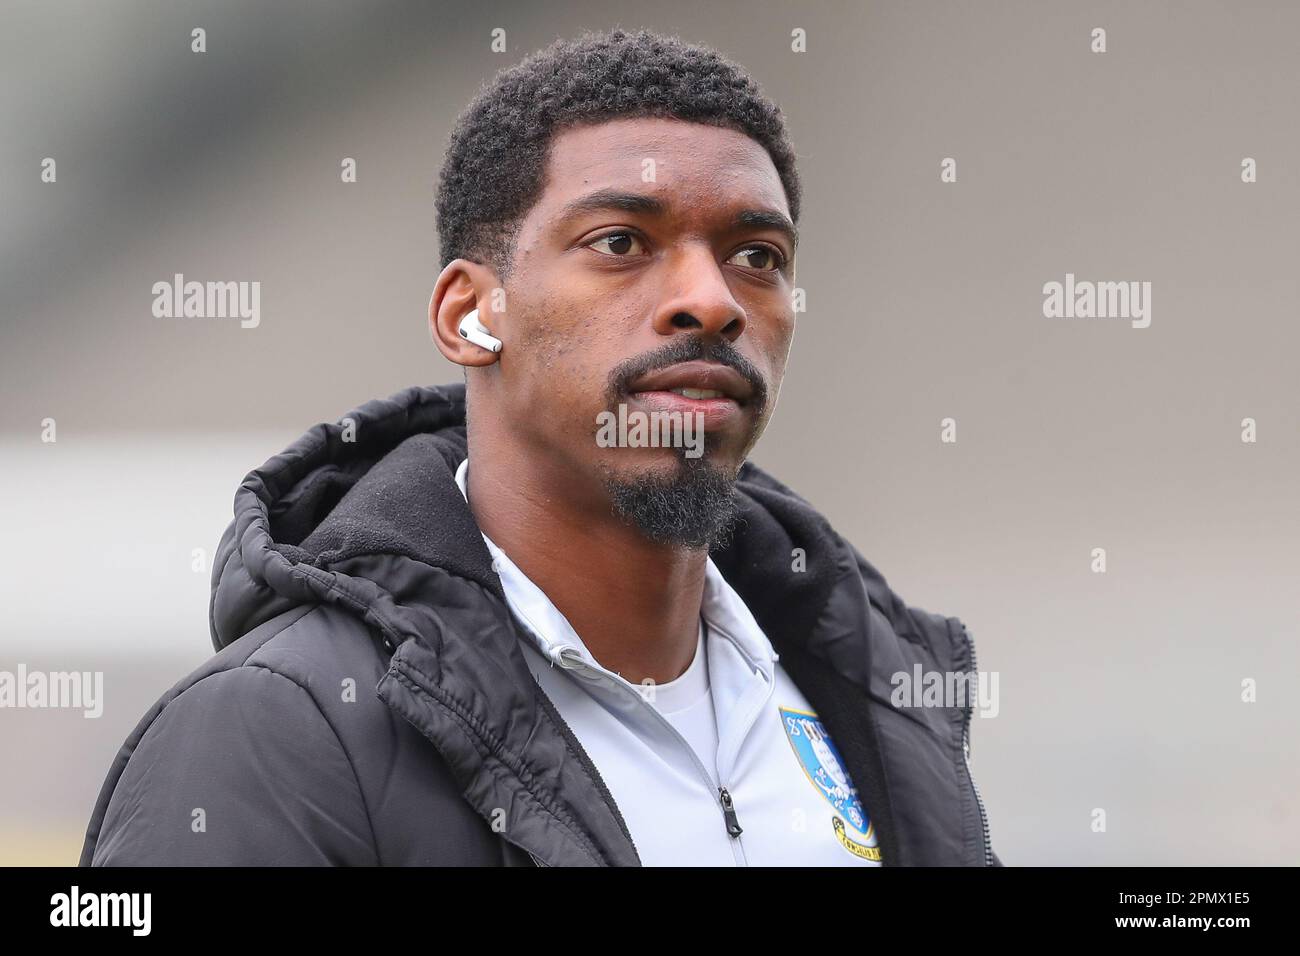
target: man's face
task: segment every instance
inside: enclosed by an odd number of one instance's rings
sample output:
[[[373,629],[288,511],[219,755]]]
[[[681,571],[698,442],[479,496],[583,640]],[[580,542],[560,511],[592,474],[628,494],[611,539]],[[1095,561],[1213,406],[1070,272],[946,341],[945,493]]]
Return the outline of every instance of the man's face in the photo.
[[[525,459],[559,468],[577,494],[601,494],[627,509],[687,510],[666,523],[698,523],[689,510],[716,507],[766,425],[776,402],[793,334],[794,240],[779,224],[790,219],[784,188],[764,147],[735,130],[667,119],[637,117],[566,129],[553,138],[544,192],[519,229],[506,300],[499,388],[493,388],[494,413],[506,413]],[[676,429],[680,447],[608,446],[610,415],[617,417],[622,404],[626,422],[658,421],[660,436],[674,434],[668,411],[704,424],[702,435]],[[679,530],[644,528],[651,536],[699,546],[710,535]]]

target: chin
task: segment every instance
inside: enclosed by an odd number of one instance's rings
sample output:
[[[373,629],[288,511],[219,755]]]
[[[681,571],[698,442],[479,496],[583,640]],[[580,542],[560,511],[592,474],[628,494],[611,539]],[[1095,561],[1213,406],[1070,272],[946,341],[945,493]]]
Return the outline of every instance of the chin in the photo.
[[[738,466],[719,463],[706,456],[691,459],[683,457],[666,458],[660,463],[606,470],[603,479],[615,513],[632,526],[637,527],[649,540],[680,547],[708,550],[725,543],[730,535],[738,510],[735,482]]]

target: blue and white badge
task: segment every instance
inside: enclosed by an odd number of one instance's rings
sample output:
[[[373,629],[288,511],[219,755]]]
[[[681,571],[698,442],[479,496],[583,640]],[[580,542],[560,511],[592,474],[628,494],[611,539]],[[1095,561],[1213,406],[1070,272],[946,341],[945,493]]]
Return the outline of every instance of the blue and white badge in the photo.
[[[838,841],[850,852],[864,859],[880,861],[880,852],[875,840],[874,828],[863,809],[856,790],[845,771],[843,762],[828,733],[816,714],[783,707],[779,710],[787,737],[808,779],[836,812],[832,824]]]

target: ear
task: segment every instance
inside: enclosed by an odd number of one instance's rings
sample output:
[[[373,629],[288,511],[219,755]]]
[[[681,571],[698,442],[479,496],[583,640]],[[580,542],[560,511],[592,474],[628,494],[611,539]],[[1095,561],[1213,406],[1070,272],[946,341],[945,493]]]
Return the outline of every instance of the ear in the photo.
[[[478,308],[480,321],[498,338],[502,338],[500,326],[503,315],[491,311],[492,291],[500,285],[492,269],[465,259],[456,259],[449,263],[439,275],[429,303],[429,321],[431,337],[441,353],[451,362],[466,367],[482,367],[498,362],[499,356],[463,339],[458,332],[459,324],[471,310]]]

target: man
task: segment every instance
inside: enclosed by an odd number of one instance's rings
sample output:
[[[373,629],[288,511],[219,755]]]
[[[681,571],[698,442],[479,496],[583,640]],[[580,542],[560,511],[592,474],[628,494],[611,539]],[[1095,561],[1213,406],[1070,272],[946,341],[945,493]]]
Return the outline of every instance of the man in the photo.
[[[467,370],[465,386],[415,387],[315,428],[244,481],[215,563],[210,626],[217,654],[154,705],[119,753],[93,812],[82,864],[995,865],[984,808],[968,772],[969,706],[891,707],[891,674],[923,670],[966,675],[976,666],[962,622],[908,607],[808,503],[746,459],[774,410],[795,326],[792,304],[799,185],[781,114],[738,67],[708,50],[651,34],[616,31],[558,43],[499,75],[462,116],[452,135],[437,199],[443,262],[428,314],[439,351]]]

